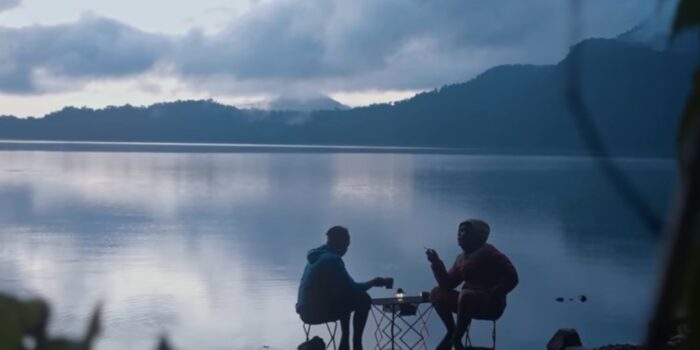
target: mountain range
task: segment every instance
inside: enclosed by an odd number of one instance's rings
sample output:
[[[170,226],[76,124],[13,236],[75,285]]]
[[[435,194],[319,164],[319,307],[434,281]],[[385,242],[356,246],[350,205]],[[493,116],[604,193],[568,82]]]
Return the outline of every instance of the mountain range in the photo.
[[[145,107],[123,106],[98,109],[68,107],[40,118],[0,117],[0,139],[29,140],[177,142],[398,146],[417,146],[466,148],[475,152],[519,154],[587,154],[566,100],[566,90],[572,68],[579,71],[578,87],[594,123],[613,154],[618,156],[673,157],[677,123],[691,86],[692,74],[698,63],[697,50],[663,49],[628,39],[638,37],[631,31],[615,39],[589,39],[574,45],[564,60],[552,65],[507,65],[494,67],[465,83],[444,86],[399,102],[347,109],[326,100],[328,109],[310,111],[306,108],[274,110],[242,109],[207,100],[160,103]]]

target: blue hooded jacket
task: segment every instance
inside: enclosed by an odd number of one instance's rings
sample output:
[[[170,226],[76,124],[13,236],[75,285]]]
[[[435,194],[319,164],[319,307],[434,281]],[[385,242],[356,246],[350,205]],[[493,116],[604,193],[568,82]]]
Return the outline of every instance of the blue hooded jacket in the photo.
[[[341,257],[329,249],[326,244],[310,250],[307,254],[307,262],[299,287],[296,308],[297,312],[303,308],[308,306],[317,307],[325,307],[337,302],[342,302],[343,299],[356,292],[364,292],[371,288],[370,282],[358,283],[351,278],[346,269]]]

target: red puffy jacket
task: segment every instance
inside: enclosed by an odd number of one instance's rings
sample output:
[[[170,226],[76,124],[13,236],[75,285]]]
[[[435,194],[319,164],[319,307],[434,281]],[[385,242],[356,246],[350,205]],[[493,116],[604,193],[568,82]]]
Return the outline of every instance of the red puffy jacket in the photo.
[[[458,255],[453,265],[448,272],[443,262],[439,260],[431,264],[432,269],[439,286],[446,289],[453,289],[464,283],[462,288],[482,291],[488,293],[496,300],[501,301],[505,306],[506,294],[513,290],[518,283],[518,275],[511,261],[502,253],[491,244],[485,244],[480,248],[469,254],[462,253]]]

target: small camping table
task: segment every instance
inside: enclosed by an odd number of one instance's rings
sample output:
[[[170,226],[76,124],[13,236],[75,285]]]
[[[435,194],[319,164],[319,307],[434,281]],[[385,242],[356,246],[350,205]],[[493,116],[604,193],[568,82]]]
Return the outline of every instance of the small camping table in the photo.
[[[431,303],[427,298],[419,296],[407,296],[402,298],[393,297],[389,298],[381,298],[373,299],[371,312],[377,326],[375,333],[376,344],[375,349],[403,349],[412,350],[421,347],[427,350],[427,342],[428,334],[427,321],[433,308]],[[405,319],[410,316],[415,316],[415,319]],[[428,305],[421,308],[423,303]]]

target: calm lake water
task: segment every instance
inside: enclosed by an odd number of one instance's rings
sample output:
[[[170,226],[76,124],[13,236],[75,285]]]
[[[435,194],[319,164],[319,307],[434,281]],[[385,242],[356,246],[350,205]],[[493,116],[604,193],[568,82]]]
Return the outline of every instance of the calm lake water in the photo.
[[[661,244],[623,204],[590,160],[583,158],[461,155],[453,154],[379,153],[366,150],[335,152],[241,148],[242,152],[193,152],[181,147],[173,154],[142,147],[118,152],[0,150],[0,291],[22,296],[43,295],[53,306],[51,329],[54,334],[77,336],[83,332],[92,309],[98,301],[104,301],[104,332],[98,343],[98,349],[153,349],[159,334],[167,334],[174,345],[182,349],[293,349],[305,336],[293,307],[307,249],[323,244],[325,230],[336,223],[349,227],[353,241],[344,261],[357,281],[377,276],[394,276],[396,285],[415,295],[434,286],[423,247],[434,247],[449,264],[457,254],[456,227],[463,218],[482,217],[493,226],[490,241],[509,256],[520,273],[520,285],[509,296],[509,305],[498,325],[500,349],[543,349],[550,336],[560,327],[576,327],[587,345],[638,341],[643,334],[660,269]],[[677,178],[672,160],[618,160],[656,210],[664,216]],[[444,334],[434,314],[429,322],[430,346],[434,346]],[[489,342],[490,324],[475,323],[473,334],[478,342]],[[556,303],[555,297],[574,297],[584,293],[590,301]],[[366,349],[374,345],[372,317],[365,335]],[[372,288],[373,297],[391,296],[392,291]]]

